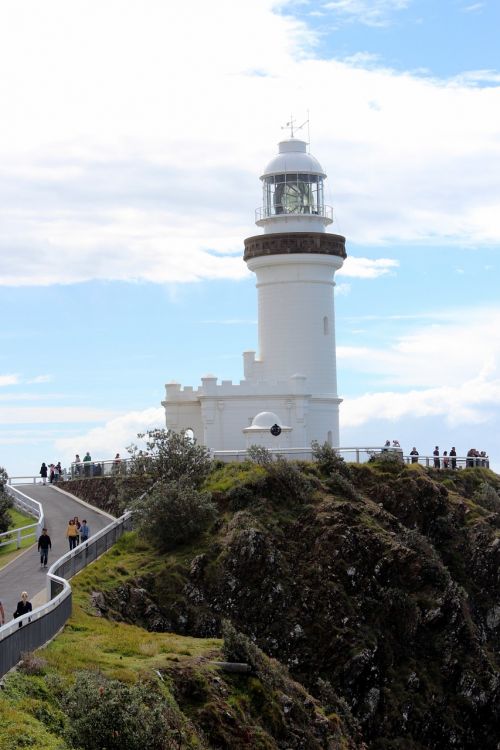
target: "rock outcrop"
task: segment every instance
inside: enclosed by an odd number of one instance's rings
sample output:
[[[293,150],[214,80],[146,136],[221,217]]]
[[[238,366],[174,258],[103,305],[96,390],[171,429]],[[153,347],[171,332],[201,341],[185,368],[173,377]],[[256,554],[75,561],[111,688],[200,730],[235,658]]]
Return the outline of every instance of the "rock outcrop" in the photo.
[[[500,642],[500,516],[496,507],[500,478],[488,470],[434,471],[388,461],[324,471],[310,465],[295,473],[284,464],[256,480],[234,482],[228,490],[213,492],[221,513],[214,529],[191,554],[169,555],[161,575],[137,575],[99,600],[106,616],[135,622],[153,630],[169,630],[202,637],[219,636],[225,618],[267,653],[287,666],[294,677],[322,702],[329,693],[342,701],[361,728],[363,739],[372,750],[395,748],[496,750],[499,746],[500,706],[500,675],[498,649]]]

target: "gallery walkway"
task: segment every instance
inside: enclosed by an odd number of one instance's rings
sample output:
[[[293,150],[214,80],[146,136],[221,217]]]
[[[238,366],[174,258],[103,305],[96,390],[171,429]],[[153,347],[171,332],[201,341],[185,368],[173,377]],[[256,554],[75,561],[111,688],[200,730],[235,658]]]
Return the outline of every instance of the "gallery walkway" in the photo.
[[[69,547],[65,534],[69,519],[78,516],[81,521],[84,517],[88,523],[91,535],[108,525],[113,517],[86,504],[65,492],[48,485],[34,484],[16,485],[16,489],[41,503],[44,509],[45,523],[53,546],[49,554],[49,565],[68,551]],[[40,558],[36,544],[24,551],[10,563],[0,570],[0,600],[4,607],[6,622],[11,620],[22,590],[26,590],[34,607],[42,604],[47,601],[46,588],[46,570],[40,568]]]

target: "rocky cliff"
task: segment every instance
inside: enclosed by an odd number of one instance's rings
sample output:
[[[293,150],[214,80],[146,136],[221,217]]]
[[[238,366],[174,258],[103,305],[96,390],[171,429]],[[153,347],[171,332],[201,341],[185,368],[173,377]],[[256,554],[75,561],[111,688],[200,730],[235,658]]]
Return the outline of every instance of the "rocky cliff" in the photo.
[[[154,631],[169,631],[201,637],[220,636],[223,619],[280,662],[331,712],[341,704],[354,725],[362,727],[354,746],[365,742],[372,750],[470,748],[488,750],[499,748],[500,690],[498,649],[500,641],[500,477],[488,470],[438,471],[388,460],[350,468],[339,462],[293,465],[220,467],[207,482],[220,511],[214,528],[198,543],[167,555],[161,572],[134,575],[99,598],[98,607],[107,617],[133,622]]]

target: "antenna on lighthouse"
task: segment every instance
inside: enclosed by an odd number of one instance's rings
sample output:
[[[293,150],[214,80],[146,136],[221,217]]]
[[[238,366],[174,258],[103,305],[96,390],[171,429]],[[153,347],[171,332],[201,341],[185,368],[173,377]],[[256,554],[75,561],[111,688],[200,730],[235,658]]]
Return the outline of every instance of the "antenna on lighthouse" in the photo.
[[[285,125],[280,128],[285,129],[290,128],[290,137],[293,138],[296,131],[301,130],[304,126],[309,124],[309,119],[308,119],[298,126],[296,126],[296,119],[291,115],[290,119]]]

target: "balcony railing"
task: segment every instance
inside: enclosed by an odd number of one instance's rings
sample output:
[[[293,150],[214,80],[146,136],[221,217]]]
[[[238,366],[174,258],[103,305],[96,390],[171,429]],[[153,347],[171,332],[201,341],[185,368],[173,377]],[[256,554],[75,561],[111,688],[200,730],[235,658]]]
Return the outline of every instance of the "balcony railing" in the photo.
[[[264,206],[260,207],[255,210],[255,222],[272,217],[284,217],[319,216],[328,220],[328,223],[333,221],[333,208],[328,205],[317,206],[307,205],[301,206],[295,210],[291,211],[288,207],[282,205],[270,206],[272,207]]]

